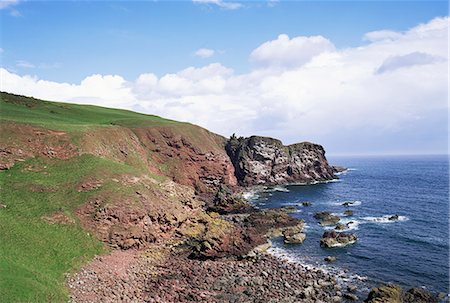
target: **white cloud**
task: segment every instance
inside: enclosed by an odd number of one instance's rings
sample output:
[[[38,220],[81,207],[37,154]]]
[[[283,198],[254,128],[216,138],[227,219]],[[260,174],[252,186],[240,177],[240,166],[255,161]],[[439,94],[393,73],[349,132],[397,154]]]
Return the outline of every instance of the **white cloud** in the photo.
[[[199,48],[195,53],[196,56],[203,58],[207,58],[212,57],[215,53],[216,52],[212,49],[203,48]]]
[[[10,7],[14,5],[16,5],[21,1],[17,0],[0,0],[0,9],[4,9]]]
[[[212,5],[216,5],[221,8],[225,9],[232,10],[238,9],[243,7],[244,6],[240,3],[236,2],[228,2],[221,0],[193,0],[194,3],[201,4]]]
[[[447,26],[448,18],[438,18],[404,32],[389,34],[389,39],[381,38],[372,39],[367,45],[337,50],[330,41],[322,37],[294,37],[290,39],[284,35],[275,40],[264,43],[252,52],[251,59],[266,68],[257,68],[245,74],[238,74],[217,62],[200,68],[190,67],[175,73],[158,77],[151,73],[142,74],[135,81],[128,81],[119,76],[94,75],[86,78],[79,84],[57,83],[28,76],[21,76],[1,68],[1,90],[52,100],[87,103],[132,109],[198,124],[225,135],[235,132],[240,135],[258,134],[279,137],[286,143],[308,140],[323,143],[327,149],[335,152],[344,151],[393,151],[408,148],[427,152],[426,148],[446,149],[448,103],[447,102],[448,81]]]
[[[301,36],[290,39],[288,35],[284,34],[280,34],[276,40],[269,41],[264,43],[253,51],[250,56],[250,60],[260,65],[267,66],[292,67],[297,67],[303,65],[314,57],[324,52],[331,52],[335,50],[334,45],[327,39],[321,36],[317,36],[305,37]]]
[[[379,31],[375,31],[369,32],[364,35],[364,40],[370,41],[373,42],[385,40],[393,40],[398,38],[401,37],[401,33],[393,31],[387,30],[383,30]]]
[[[393,71],[400,68],[409,67],[416,65],[430,64],[444,60],[442,58],[425,53],[421,52],[414,52],[404,55],[400,55],[387,58],[377,70],[379,74],[390,71]]]
[[[33,64],[27,61],[23,60],[19,60],[15,62],[17,67],[26,68],[33,68],[37,67]]]

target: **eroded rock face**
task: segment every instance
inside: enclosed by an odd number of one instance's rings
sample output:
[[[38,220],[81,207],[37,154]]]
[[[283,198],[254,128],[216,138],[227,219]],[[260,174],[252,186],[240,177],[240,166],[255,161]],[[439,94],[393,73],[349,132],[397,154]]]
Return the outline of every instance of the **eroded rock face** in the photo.
[[[226,150],[234,166],[237,179],[240,184],[244,186],[258,185],[262,184],[269,185],[302,182],[312,182],[316,181],[329,180],[334,178],[334,168],[328,164],[323,147],[312,143],[306,142],[284,146],[281,141],[271,138],[266,137],[254,136],[247,138],[237,138],[233,135],[226,145]]]

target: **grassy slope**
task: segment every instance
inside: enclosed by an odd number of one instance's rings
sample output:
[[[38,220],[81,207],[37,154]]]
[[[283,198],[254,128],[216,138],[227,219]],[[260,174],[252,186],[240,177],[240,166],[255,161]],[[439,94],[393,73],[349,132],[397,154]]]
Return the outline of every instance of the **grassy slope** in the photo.
[[[66,302],[68,293],[64,286],[64,273],[72,271],[95,255],[106,251],[102,243],[83,230],[73,214],[74,209],[85,202],[94,192],[79,192],[75,190],[76,184],[83,178],[88,176],[103,179],[108,179],[121,173],[140,174],[143,168],[96,157],[89,155],[83,155],[67,160],[50,159],[42,157],[30,158],[22,162],[17,162],[10,170],[0,172],[0,181],[1,191],[0,204],[6,204],[7,208],[0,208],[0,297],[2,302]],[[98,127],[116,127],[120,125],[131,127],[148,126],[166,126],[181,127],[192,133],[191,125],[168,120],[155,116],[139,114],[127,111],[90,106],[41,101],[35,99],[1,93],[0,104],[1,123],[13,122],[23,124],[29,124],[67,133],[76,138],[76,134]],[[74,219],[76,223],[67,225],[46,223],[42,217],[57,212],[63,212]],[[114,185],[105,184],[100,190],[114,190]],[[44,190],[40,192],[35,190],[36,186]],[[7,144],[0,141],[0,146]]]

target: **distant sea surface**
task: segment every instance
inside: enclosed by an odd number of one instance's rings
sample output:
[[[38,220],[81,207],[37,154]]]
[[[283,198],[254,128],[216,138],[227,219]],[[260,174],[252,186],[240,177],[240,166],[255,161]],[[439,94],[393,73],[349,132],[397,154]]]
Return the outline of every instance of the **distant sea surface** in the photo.
[[[366,278],[368,284],[376,285],[381,282],[394,282],[406,287],[425,287],[431,291],[449,293],[449,193],[448,156],[395,156],[359,157],[328,157],[330,164],[346,166],[349,170],[341,174],[338,181],[323,184],[276,187],[266,191],[255,193],[251,198],[254,204],[261,208],[272,208],[293,205],[299,210],[291,215],[305,220],[307,238],[302,245],[284,245],[281,240],[275,240],[276,249],[289,257],[315,266],[324,264],[324,256],[335,255],[338,259],[332,266],[337,270],[344,270]],[[319,246],[321,236],[326,228],[320,226],[313,216],[317,211],[329,211],[340,215],[342,223],[350,223],[348,232],[356,233],[358,237],[357,243],[343,248],[324,249]],[[344,217],[343,212],[348,209],[354,210],[354,216]],[[389,221],[388,216],[399,215],[399,221]],[[307,207],[301,206],[302,201],[310,201],[313,206]],[[351,200],[352,206],[346,207],[341,204]]]

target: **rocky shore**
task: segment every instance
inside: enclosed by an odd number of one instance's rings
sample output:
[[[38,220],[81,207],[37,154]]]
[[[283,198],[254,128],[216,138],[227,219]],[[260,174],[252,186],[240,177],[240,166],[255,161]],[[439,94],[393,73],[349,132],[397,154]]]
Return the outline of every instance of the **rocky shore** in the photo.
[[[257,258],[239,260],[226,258],[217,260],[207,260],[203,261],[190,259],[185,255],[163,252],[159,250],[145,253],[132,253],[114,252],[111,256],[100,257],[69,279],[68,285],[71,290],[71,302],[237,302],[325,302],[342,302],[344,296],[349,295],[348,291],[342,289],[334,277],[319,270],[311,270],[298,264],[290,263],[268,255],[262,255]],[[122,265],[117,267],[118,261]]]

